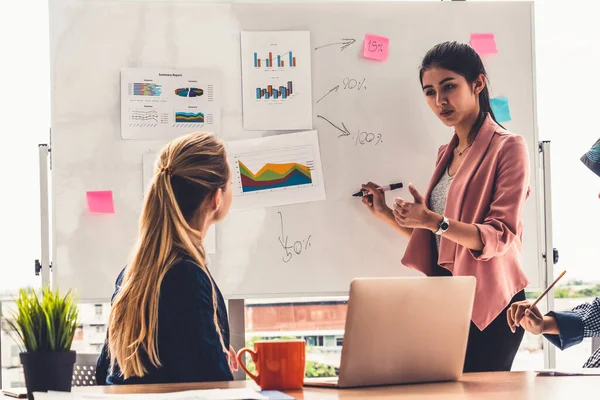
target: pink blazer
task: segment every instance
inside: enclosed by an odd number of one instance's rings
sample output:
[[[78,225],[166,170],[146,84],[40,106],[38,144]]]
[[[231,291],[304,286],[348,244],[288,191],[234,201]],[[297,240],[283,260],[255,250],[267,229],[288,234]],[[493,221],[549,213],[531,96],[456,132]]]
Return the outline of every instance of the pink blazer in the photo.
[[[432,275],[435,263],[448,270],[455,276],[475,276],[477,281],[472,321],[482,331],[501,313],[515,294],[527,287],[528,281],[520,266],[523,225],[521,218],[524,204],[529,194],[529,166],[527,145],[522,137],[505,131],[488,116],[456,174],[448,192],[445,215],[449,218],[477,225],[485,248],[480,252],[472,251],[441,236],[438,259],[433,259],[436,252],[432,232],[424,229],[415,229],[410,239],[402,261],[406,266],[420,271],[427,275]],[[429,203],[431,191],[446,170],[452,154],[459,140],[455,134],[449,144],[440,147],[435,170],[426,193],[426,198]]]

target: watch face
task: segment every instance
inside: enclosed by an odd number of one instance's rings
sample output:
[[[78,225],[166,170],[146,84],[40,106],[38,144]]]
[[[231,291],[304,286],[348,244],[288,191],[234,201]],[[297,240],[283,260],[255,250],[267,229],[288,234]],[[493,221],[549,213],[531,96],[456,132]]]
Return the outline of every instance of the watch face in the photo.
[[[445,222],[442,222],[440,226],[441,229],[445,231],[446,230],[449,228],[449,224]]]

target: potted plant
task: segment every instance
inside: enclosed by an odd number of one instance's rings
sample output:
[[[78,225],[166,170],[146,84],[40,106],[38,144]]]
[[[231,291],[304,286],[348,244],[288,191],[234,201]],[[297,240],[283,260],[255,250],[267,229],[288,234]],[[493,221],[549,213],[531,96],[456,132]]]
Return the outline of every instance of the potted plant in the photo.
[[[75,351],[70,351],[74,335],[79,323],[77,305],[70,291],[64,296],[60,296],[58,290],[54,292],[47,288],[43,288],[39,296],[33,289],[21,289],[16,303],[16,309],[7,321],[13,332],[17,343],[21,346],[20,360],[23,365],[26,385],[29,399],[33,399],[32,392],[57,391],[63,391],[70,392],[74,365],[76,357]]]

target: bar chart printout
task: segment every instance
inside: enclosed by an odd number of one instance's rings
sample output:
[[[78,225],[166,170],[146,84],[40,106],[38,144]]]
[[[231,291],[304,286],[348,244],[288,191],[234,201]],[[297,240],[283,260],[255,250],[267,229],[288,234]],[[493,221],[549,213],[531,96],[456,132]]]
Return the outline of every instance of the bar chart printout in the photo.
[[[291,50],[286,53],[284,54],[278,54],[274,56],[272,52],[268,53],[267,57],[263,58],[259,58],[259,53],[254,51],[254,68],[283,68],[287,67],[290,68],[296,68],[296,58]]]
[[[312,95],[310,37],[310,33],[306,31],[280,31],[254,32],[242,32],[241,38],[243,100],[243,126],[245,130],[305,130],[312,129]]]
[[[256,100],[264,99],[266,100],[273,99],[275,100],[280,99],[284,100],[290,97],[293,93],[293,85],[292,81],[288,81],[285,86],[274,87],[273,85],[269,85],[265,88],[257,87],[256,90]]]

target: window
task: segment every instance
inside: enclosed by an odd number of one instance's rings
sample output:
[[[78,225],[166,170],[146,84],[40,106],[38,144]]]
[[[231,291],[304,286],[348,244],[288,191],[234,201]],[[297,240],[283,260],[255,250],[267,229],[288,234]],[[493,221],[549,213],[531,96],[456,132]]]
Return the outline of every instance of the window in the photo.
[[[278,338],[284,339],[295,338],[304,338],[306,342],[307,375],[312,376],[335,376],[339,365],[341,354],[341,341],[344,329],[347,305],[347,297],[337,298],[327,298],[251,300],[246,301],[245,319],[246,323],[246,346],[253,348],[252,344],[255,340]]]
[[[586,222],[598,215],[600,208],[598,193],[600,189],[600,179],[583,166],[579,159],[600,136],[598,129],[590,129],[595,123],[597,111],[596,96],[593,90],[588,90],[586,84],[580,85],[575,77],[583,77],[584,66],[598,65],[600,61],[600,51],[596,40],[600,35],[600,27],[592,10],[593,2],[578,1],[540,0],[535,3],[536,22],[537,95],[539,130],[540,139],[551,140],[553,228],[554,246],[560,251],[560,260],[554,271],[558,272],[568,267],[568,275],[555,291],[555,310],[567,310],[598,295],[598,287],[591,283],[600,279],[596,260],[598,237],[594,224]],[[580,368],[591,354],[591,340],[587,339],[583,343],[564,351],[556,350],[557,368]],[[560,21],[561,29],[556,29],[556,21]],[[579,299],[572,296],[584,296]]]
[[[329,335],[324,337],[324,346],[327,347],[335,347],[336,345],[336,341],[334,336],[331,336]]]

